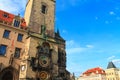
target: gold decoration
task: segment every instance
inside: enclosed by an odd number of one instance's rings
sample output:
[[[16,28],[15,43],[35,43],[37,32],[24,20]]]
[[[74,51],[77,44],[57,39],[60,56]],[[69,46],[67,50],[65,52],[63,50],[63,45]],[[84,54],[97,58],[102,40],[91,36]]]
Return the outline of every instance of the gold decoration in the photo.
[[[44,80],[48,78],[49,75],[48,74],[46,71],[41,71],[39,74],[40,79]]]
[[[43,67],[47,67],[48,66],[50,62],[48,57],[44,55],[40,56],[40,59],[39,64]]]

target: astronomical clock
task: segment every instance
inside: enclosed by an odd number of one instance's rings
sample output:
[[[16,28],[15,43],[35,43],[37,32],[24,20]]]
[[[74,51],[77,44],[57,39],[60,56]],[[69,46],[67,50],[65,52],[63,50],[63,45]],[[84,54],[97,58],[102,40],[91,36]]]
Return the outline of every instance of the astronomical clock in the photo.
[[[36,57],[32,57],[31,65],[33,70],[33,71],[37,72],[37,78],[41,80],[47,80],[45,79],[49,80],[50,76],[51,71],[50,73],[51,65],[51,56],[49,43],[45,42],[42,43],[42,44],[37,47],[37,52]]]

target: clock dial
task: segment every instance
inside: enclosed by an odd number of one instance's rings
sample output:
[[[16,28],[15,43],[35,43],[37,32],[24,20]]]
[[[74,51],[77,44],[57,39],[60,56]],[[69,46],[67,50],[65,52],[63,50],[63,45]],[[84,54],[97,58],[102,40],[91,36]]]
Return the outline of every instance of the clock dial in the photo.
[[[21,68],[22,71],[26,70],[25,69],[25,65],[22,65]]]
[[[49,64],[49,58],[47,56],[43,55],[41,56],[40,57],[39,64],[43,67],[47,67]]]
[[[42,71],[39,73],[40,79],[44,80],[48,79],[49,75],[46,71]]]

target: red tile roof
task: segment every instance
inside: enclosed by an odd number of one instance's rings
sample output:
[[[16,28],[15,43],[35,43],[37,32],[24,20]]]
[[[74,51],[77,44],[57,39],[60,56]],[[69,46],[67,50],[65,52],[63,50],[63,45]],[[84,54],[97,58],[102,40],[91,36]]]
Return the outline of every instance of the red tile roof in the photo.
[[[102,69],[98,67],[97,68],[93,68],[88,70],[83,73],[83,75],[87,75],[88,76],[92,73],[97,74],[101,74],[105,75],[105,71]]]
[[[0,10],[0,21],[4,21],[8,23],[12,24],[14,19],[16,15],[6,12],[2,10]],[[20,23],[21,28],[26,29],[26,23],[24,18],[21,18],[21,25]]]
[[[10,23],[12,23],[15,16],[15,15],[9,13],[4,11],[0,10],[0,20]],[[5,16],[6,15],[8,16]]]
[[[21,27],[26,28],[26,23],[24,18],[22,18],[21,21]]]

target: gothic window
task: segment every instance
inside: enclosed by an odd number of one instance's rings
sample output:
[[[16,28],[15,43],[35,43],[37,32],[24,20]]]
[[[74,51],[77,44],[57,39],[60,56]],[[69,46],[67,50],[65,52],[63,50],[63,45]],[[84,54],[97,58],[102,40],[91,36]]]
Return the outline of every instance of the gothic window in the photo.
[[[39,53],[44,52],[43,48],[41,47],[39,47],[38,51]]]
[[[21,57],[20,56],[21,48],[16,48],[15,51],[14,57],[17,58]]]
[[[3,36],[3,38],[9,38],[10,31],[9,30],[5,30]]]
[[[49,54],[50,47],[49,43],[45,42],[44,41],[42,45],[44,49],[44,53],[45,53]]]
[[[0,55],[5,55],[7,47],[6,45],[0,45]]]
[[[18,34],[17,41],[20,41],[21,42],[23,38],[23,34]]]
[[[41,12],[44,14],[48,13],[47,12],[47,6],[44,4],[42,4],[41,8]]]
[[[19,27],[20,23],[20,21],[16,20],[14,20],[14,27]]]

